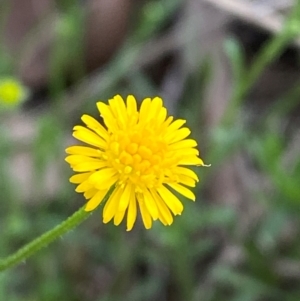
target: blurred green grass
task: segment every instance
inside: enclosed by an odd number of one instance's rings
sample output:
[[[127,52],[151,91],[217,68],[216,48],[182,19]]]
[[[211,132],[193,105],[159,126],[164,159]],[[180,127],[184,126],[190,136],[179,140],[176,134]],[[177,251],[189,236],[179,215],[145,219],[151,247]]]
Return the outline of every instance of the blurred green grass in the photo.
[[[156,224],[149,232],[138,226],[128,234],[123,226],[103,225],[101,219],[101,208],[84,224],[17,267],[0,275],[0,300],[11,301],[59,300],[70,301],[164,300],[239,301],[298,301],[300,297],[300,242],[299,238],[300,190],[300,164],[299,147],[292,148],[291,137],[282,130],[282,124],[289,114],[299,102],[300,91],[297,85],[273,104],[267,114],[254,126],[243,120],[243,103],[249,90],[270,62],[276,59],[297,33],[294,25],[299,15],[300,3],[294,10],[281,33],[266,44],[248,70],[244,65],[243,52],[238,42],[229,37],[223,45],[234,76],[232,96],[222,123],[211,129],[206,127],[204,104],[200,101],[216,70],[211,57],[199,58],[193,70],[187,70],[187,75],[175,114],[186,118],[206,162],[212,164],[212,168],[196,170],[202,179],[198,187],[196,204],[185,200],[184,214],[176,220],[170,228]],[[169,28],[174,15],[184,6],[184,2],[168,0],[164,5],[159,1],[150,1],[144,4],[127,40],[110,62],[95,73],[73,84],[71,96],[60,67],[67,57],[61,46],[53,50],[48,109],[26,114],[33,119],[37,134],[32,141],[14,140],[6,121],[13,116],[1,114],[0,135],[0,182],[1,200],[0,223],[0,254],[4,257],[65,219],[85,201],[73,191],[74,187],[67,181],[70,173],[64,161],[64,149],[70,139],[72,126],[78,121],[80,115],[87,112],[95,115],[95,102],[99,99],[103,100],[115,94],[133,93],[138,97],[152,96],[160,93],[160,85],[154,82],[146,69],[135,66],[147,44]],[[250,214],[240,213],[240,206],[234,206],[221,199],[216,203],[210,198],[209,189],[211,182],[223,166],[232,162],[234,155],[244,153],[249,161],[249,170],[256,176],[247,178],[250,188],[240,197]],[[71,9],[66,9],[60,24],[67,28],[68,38],[67,43],[74,45],[72,58],[78,57],[75,74],[79,79],[83,72],[80,60],[82,50],[78,42],[81,23],[76,6],[72,9],[72,2],[64,2]],[[29,195],[25,198],[12,171],[11,163],[15,155],[24,150],[28,151],[33,160],[34,172],[30,180]],[[60,186],[46,199],[46,171],[54,165],[59,171],[56,175]],[[9,53],[1,48],[0,57],[1,74],[8,73],[14,75],[13,64],[8,64]],[[182,51],[187,53],[192,44],[186,44]],[[251,211],[259,210],[259,214],[251,218]]]

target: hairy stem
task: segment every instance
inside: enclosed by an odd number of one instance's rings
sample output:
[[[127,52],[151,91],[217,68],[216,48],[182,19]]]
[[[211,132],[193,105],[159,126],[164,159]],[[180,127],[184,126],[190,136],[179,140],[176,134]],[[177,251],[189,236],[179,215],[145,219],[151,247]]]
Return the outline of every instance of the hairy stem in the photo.
[[[84,210],[85,206],[83,206],[71,216],[64,221],[60,224],[24,246],[14,253],[6,257],[7,258],[0,259],[0,272],[10,268],[18,264],[26,259],[41,249],[41,248],[46,246],[81,223],[91,214]]]

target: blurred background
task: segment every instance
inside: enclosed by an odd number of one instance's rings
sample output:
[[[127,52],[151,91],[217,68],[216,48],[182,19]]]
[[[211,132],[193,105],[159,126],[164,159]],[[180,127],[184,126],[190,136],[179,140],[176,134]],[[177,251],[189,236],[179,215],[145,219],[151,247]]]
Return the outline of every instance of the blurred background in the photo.
[[[82,114],[87,113],[97,117],[95,101],[106,100],[116,94],[133,94],[140,100],[147,96],[162,96],[171,115],[185,119],[199,145],[201,156],[212,167],[195,169],[201,179],[196,191],[196,204],[184,199],[184,213],[168,228],[156,222],[151,230],[145,230],[139,220],[131,232],[126,232],[124,226],[102,225],[101,208],[79,227],[13,269],[0,274],[0,301],[126,301],[300,301],[300,63],[299,58],[300,2],[289,0],[87,0],[0,0],[0,255],[4,257],[62,221],[83,205],[85,201],[68,181],[71,171],[64,161],[64,148],[74,143],[71,135],[73,126],[79,123]]]

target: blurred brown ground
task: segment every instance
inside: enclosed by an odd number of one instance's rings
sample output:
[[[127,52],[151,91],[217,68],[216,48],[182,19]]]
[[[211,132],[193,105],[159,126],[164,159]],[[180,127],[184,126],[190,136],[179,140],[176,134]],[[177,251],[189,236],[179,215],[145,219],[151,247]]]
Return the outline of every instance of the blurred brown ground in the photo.
[[[6,43],[9,50],[12,54],[19,52],[20,47],[24,46],[25,39],[30,39],[27,46],[27,50],[22,54],[18,68],[18,72],[23,82],[32,88],[39,88],[45,86],[49,79],[50,54],[56,41],[57,36],[56,27],[58,18],[64,13],[57,6],[53,0],[10,0],[10,11],[5,28]],[[87,1],[82,1],[82,9],[85,15],[84,30],[84,54],[87,71],[91,71],[97,68],[107,61],[114,53],[118,48],[124,39],[126,34],[128,22],[134,1],[128,0],[89,0]]]

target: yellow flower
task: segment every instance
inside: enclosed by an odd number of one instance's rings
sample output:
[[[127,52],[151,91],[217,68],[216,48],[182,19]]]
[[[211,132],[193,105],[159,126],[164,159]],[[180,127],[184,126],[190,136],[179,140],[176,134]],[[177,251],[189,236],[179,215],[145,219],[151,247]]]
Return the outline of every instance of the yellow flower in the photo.
[[[83,194],[88,201],[85,210],[92,211],[100,204],[109,191],[112,191],[103,209],[103,222],[107,223],[113,219],[115,225],[119,225],[127,212],[127,231],[131,230],[136,220],[138,208],[141,214],[144,225],[147,229],[151,228],[153,220],[159,220],[165,225],[171,225],[173,221],[173,215],[180,215],[183,210],[183,205],[174,192],[178,193],[194,201],[196,197],[188,187],[194,187],[199,177],[190,169],[183,166],[196,165],[204,165],[203,161],[198,157],[197,142],[192,139],[186,139],[191,131],[186,127],[182,127],[187,121],[180,119],[174,121],[172,116],[167,117],[167,112],[160,97],[144,99],[139,111],[134,96],[129,95],[125,103],[120,95],[116,95],[107,105],[98,101],[97,106],[105,126],[101,125],[98,121],[88,115],[83,115],[81,119],[86,126],[75,126],[72,136],[90,146],[72,146],[66,149],[68,155],[66,160],[77,174],[70,178],[70,182],[78,184],[76,191]]]
[[[8,108],[11,108],[15,107],[23,101],[24,101],[28,94],[28,90],[19,82],[16,79],[12,78],[0,78],[0,106]]]

